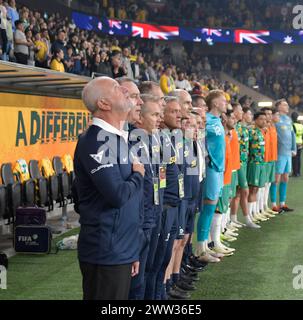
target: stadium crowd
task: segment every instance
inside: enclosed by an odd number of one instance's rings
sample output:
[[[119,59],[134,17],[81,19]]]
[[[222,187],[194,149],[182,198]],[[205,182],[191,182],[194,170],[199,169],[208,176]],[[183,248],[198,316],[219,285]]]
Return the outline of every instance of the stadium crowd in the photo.
[[[218,70],[227,72],[244,84],[256,88],[261,92],[269,95],[276,99],[280,97],[288,97],[290,106],[300,111],[303,107],[302,93],[301,58],[299,53],[292,57],[288,56],[283,64],[273,60],[271,53],[266,52],[267,48],[254,48],[248,57],[237,54],[216,55],[206,56],[202,52],[183,49],[181,57],[177,61],[171,51],[170,43],[159,45],[154,42],[141,39],[116,38],[81,30],[71,21],[56,14],[44,17],[39,11],[32,11],[22,6],[17,10],[15,0],[11,0],[7,2],[0,1],[1,21],[0,37],[1,51],[0,59],[61,71],[87,76],[94,74],[118,77],[125,75],[137,81],[142,81],[146,80],[159,81],[167,65],[171,66],[171,79],[176,83],[176,87],[190,91],[196,86],[206,86],[211,89],[215,87],[223,89],[236,101],[239,91],[231,83],[219,84],[212,72]],[[107,6],[120,4],[108,2]],[[178,4],[182,7],[182,1]]]
[[[283,1],[279,0],[270,3],[263,0],[240,0],[222,1],[218,0],[208,1],[184,0],[178,1],[168,0],[161,3],[155,3],[146,1],[126,0],[97,0],[89,2],[92,4],[97,4],[97,12],[108,17],[124,20],[134,20],[144,22],[173,25],[200,27],[209,27],[218,28],[222,27],[233,28],[262,29],[292,29],[292,9],[297,3],[294,1]],[[260,16],[260,12],[265,13]]]
[[[207,57],[194,53],[189,56],[184,48],[181,60],[176,64],[169,45],[155,45],[153,41],[141,40],[132,41],[127,38],[116,39],[112,37],[81,30],[66,18],[62,19],[59,14],[53,14],[46,18],[36,11],[32,11],[23,6],[16,10],[15,0],[11,0],[7,3],[3,3],[0,9],[3,14],[7,13],[6,29],[2,29],[1,44],[1,59],[24,64],[51,69],[56,71],[73,73],[86,76],[99,75],[106,75],[114,78],[126,75],[130,78],[139,81],[149,80],[157,82],[165,78],[165,72],[171,72],[170,81],[175,83],[176,87],[199,93],[206,94],[208,90],[217,88],[226,90],[227,98],[236,100],[239,94],[238,88],[229,83],[221,84],[215,76],[209,74],[211,67]],[[192,61],[199,61],[194,69]],[[163,80],[160,86],[167,86]],[[169,92],[167,87],[164,92]],[[165,71],[169,65],[169,70]]]
[[[213,70],[224,71],[242,83],[275,99],[282,97],[287,97],[291,108],[299,111],[303,111],[303,101],[302,90],[303,86],[302,67],[302,58],[299,52],[295,53],[293,56],[287,55],[283,61],[274,58],[270,48],[252,48],[250,54],[246,55],[233,53],[235,54],[222,55],[218,56],[212,55],[210,58],[210,63]]]

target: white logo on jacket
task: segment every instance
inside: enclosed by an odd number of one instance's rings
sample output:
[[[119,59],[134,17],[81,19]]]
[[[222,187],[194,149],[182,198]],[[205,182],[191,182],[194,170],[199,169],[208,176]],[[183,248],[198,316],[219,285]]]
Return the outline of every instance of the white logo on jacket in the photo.
[[[97,162],[100,164],[102,164],[102,160],[104,152],[104,150],[101,151],[97,154],[90,154],[90,158],[91,157]]]

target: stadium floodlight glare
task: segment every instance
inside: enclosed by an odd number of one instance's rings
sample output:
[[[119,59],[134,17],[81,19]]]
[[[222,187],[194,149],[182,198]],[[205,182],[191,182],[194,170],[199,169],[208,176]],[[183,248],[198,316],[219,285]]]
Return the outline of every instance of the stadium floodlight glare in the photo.
[[[258,107],[272,107],[273,103],[274,102],[268,101],[262,101],[258,103]]]

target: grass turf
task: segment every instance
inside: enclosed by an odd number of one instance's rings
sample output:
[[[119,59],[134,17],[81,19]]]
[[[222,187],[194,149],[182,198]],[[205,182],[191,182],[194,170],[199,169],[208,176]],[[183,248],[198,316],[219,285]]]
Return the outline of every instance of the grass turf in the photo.
[[[301,198],[303,183],[303,178],[291,178],[288,191],[288,206],[296,208],[295,212],[282,214],[261,224],[262,228],[258,230],[240,229],[240,234],[237,241],[232,244],[237,250],[234,256],[225,258],[221,263],[209,265],[207,270],[200,274],[201,281],[197,284],[198,289],[192,293],[192,299],[303,299],[303,289],[299,290],[293,289],[293,280],[295,276],[292,272],[295,265],[303,265],[303,252],[302,248],[303,236],[301,229],[303,214],[303,204]],[[17,255],[9,260],[8,281],[8,290],[0,290],[0,300],[12,299],[81,299],[82,295],[81,288],[81,278],[76,251],[61,251],[56,255]],[[63,236],[71,235],[79,231],[74,230]]]

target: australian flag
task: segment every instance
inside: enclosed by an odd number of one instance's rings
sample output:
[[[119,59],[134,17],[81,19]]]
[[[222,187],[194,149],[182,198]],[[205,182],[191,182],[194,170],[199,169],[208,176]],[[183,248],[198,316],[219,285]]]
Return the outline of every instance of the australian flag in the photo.
[[[233,30],[227,29],[223,29],[201,28],[180,28],[180,37],[181,39],[186,41],[190,41],[207,44],[212,45],[216,43],[232,43],[233,41]]]
[[[99,20],[96,16],[90,16],[86,14],[82,14],[77,12],[73,12],[72,14],[72,18],[77,27],[83,30],[95,31],[99,31],[98,26],[100,22],[100,18]]]
[[[270,31],[268,30],[248,30],[239,29],[235,30],[235,35],[234,42],[237,43],[242,43],[261,44],[268,44],[270,41]]]
[[[139,23],[133,22],[132,25],[132,35],[133,37],[137,37],[149,39],[167,40],[178,39],[179,37],[179,27],[175,26],[168,26],[154,25]]]
[[[99,30],[104,33],[111,35],[124,36],[131,36],[132,30],[132,22],[129,21],[112,19],[103,18],[101,23],[99,26]]]

